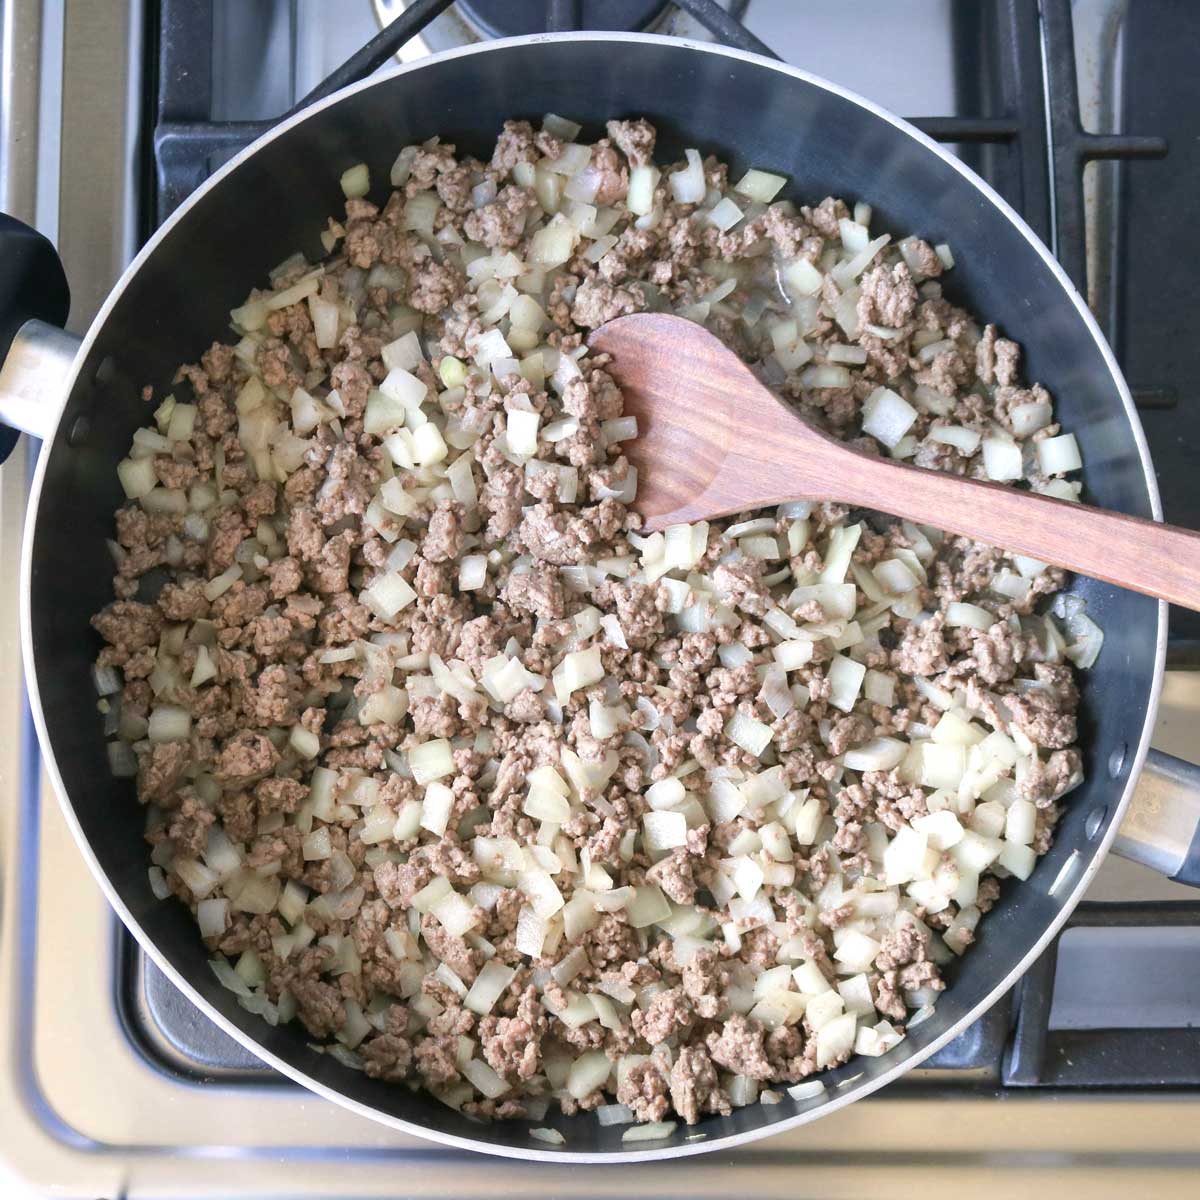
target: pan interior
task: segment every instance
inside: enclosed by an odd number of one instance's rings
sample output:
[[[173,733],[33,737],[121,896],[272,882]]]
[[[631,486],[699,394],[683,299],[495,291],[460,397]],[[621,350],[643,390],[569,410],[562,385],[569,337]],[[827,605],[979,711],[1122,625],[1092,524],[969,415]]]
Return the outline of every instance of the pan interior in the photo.
[[[888,119],[817,83],[747,57],[651,38],[580,37],[492,45],[430,61],[359,88],[289,128],[238,163],[167,228],[138,270],[127,277],[90,341],[60,428],[87,413],[92,433],[81,445],[58,436],[49,447],[33,534],[30,604],[34,670],[50,744],[79,828],[137,930],[231,1028],[309,1080],[390,1120],[507,1155],[545,1152],[521,1123],[478,1125],[418,1092],[368,1079],[309,1049],[301,1027],[271,1028],[241,1009],[211,975],[192,918],[180,905],[155,902],[147,882],[142,813],[129,782],[111,780],[88,670],[98,647],[87,619],[111,599],[107,538],[122,497],[113,468],[148,413],[139,391],[148,382],[163,396],[177,367],[228,334],[228,312],[273,265],[298,249],[320,258],[319,230],[343,206],[338,177],[352,163],[368,162],[377,200],[400,147],[435,135],[486,158],[503,119],[557,112],[585,123],[586,138],[612,117],[646,115],[660,130],[660,156],[680,157],[686,145],[719,155],[737,171],[752,165],[789,175],[788,197],[812,203],[829,194],[872,203],[881,228],[951,243],[958,265],[947,282],[948,297],[998,325],[1024,347],[1026,375],[1050,388],[1065,427],[1076,433],[1084,455],[1089,500],[1104,507],[1150,517],[1153,505],[1135,431],[1098,339],[1028,236],[959,170]],[[937,1040],[1008,978],[1059,912],[1077,874],[1049,892],[1070,858],[1074,873],[1089,864],[1118,810],[1128,767],[1142,741],[1155,677],[1158,619],[1156,602],[1088,580],[1073,584],[1107,634],[1102,656],[1084,684],[1086,783],[1072,795],[1054,847],[1025,886],[1007,889],[935,1013],[884,1059],[856,1059],[832,1079],[863,1075],[842,1097],[868,1086]],[[698,1127],[709,1140],[765,1129],[827,1104],[827,1100],[752,1106]],[[563,1150],[598,1156],[623,1153],[620,1128],[601,1128],[591,1116],[557,1121],[568,1140]],[[1088,839],[1084,823],[1100,809],[1108,813]],[[1123,748],[1126,766],[1113,777],[1108,766]]]

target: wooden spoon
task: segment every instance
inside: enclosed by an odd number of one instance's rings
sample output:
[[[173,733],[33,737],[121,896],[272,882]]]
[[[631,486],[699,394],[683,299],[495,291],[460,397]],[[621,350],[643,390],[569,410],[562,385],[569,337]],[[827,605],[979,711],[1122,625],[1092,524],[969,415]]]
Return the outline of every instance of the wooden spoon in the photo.
[[[638,417],[639,437],[623,448],[638,472],[637,507],[648,531],[801,499],[828,499],[877,510],[971,538],[1194,609],[1200,609],[1200,533],[996,484],[920,468],[851,448],[809,425],[770,392],[740,359],[704,328],[680,317],[652,313],[620,317],[598,328],[588,340],[592,351],[613,356],[608,369],[624,392],[626,413]]]

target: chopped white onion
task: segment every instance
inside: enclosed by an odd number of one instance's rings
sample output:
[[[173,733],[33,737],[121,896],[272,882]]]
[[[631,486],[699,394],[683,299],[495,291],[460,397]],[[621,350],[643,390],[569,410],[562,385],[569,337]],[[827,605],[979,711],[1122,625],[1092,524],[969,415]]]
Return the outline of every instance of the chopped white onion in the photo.
[[[731,229],[741,221],[745,214],[731,198],[725,196],[708,212],[708,221],[722,233],[726,232]]]
[[[757,203],[769,204],[786,184],[786,177],[750,168],[734,186],[734,191]]]
[[[340,183],[344,195],[349,199],[360,198],[366,195],[370,189],[369,171],[367,165],[361,163],[347,169],[341,176]]]
[[[1039,466],[1045,475],[1063,474],[1082,468],[1082,461],[1075,435],[1068,433],[1051,438],[1047,438],[1036,443]]]
[[[998,436],[989,436],[982,440],[983,459],[985,472],[989,479],[1002,482],[1021,478],[1023,473],[1022,456],[1020,446],[1009,439]]]
[[[862,427],[864,432],[874,437],[890,449],[895,447],[916,421],[917,411],[895,392],[883,387],[877,387],[865,401],[862,412]]]
[[[625,1131],[622,1137],[623,1143],[631,1143],[644,1141],[661,1140],[671,1135],[677,1127],[677,1123],[672,1121],[663,1122],[648,1122],[636,1125]]]
[[[739,710],[729,718],[724,728],[724,734],[739,747],[756,757],[760,756],[774,736],[770,727]]]

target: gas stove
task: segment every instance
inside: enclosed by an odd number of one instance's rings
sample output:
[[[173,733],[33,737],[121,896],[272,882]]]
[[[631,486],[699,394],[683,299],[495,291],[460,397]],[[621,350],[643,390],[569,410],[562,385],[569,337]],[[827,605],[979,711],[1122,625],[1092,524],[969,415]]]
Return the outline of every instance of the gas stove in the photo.
[[[0,1180],[3,1194],[93,1197],[472,1196],[504,1190],[533,1196],[664,1195],[956,1196],[1054,1189],[1061,1195],[1193,1196],[1200,1166],[1200,900],[1130,862],[1109,860],[1070,925],[1012,995],[924,1066],[883,1092],[817,1123],[730,1154],[636,1167],[574,1168],[489,1160],[403,1136],[314,1097],[269,1070],[212,1025],[155,970],[114,918],[79,855],[43,777],[18,671],[0,678]],[[910,117],[961,155],[1024,214],[1086,291],[1130,377],[1160,474],[1167,519],[1200,529],[1200,495],[1186,461],[1200,441],[1200,411],[1188,394],[1199,374],[1197,339],[1184,337],[1177,300],[1196,249],[1183,220],[1200,166],[1197,114],[1187,100],[1200,11],[1163,0],[906,0],[770,0],[462,0],[452,6],[432,0],[212,0],[111,0],[96,4],[12,0],[0,8],[0,208],[37,225],[60,247],[74,294],[71,327],[82,332],[136,247],[211,171],[312,89],[348,81],[398,55],[407,61],[482,37],[579,27],[637,28],[775,53]],[[1173,613],[1170,670],[1154,745],[1187,758],[1200,757],[1200,620]],[[18,545],[33,448],[0,471],[0,661],[18,661]],[[402,47],[372,40],[407,23],[416,33]]]

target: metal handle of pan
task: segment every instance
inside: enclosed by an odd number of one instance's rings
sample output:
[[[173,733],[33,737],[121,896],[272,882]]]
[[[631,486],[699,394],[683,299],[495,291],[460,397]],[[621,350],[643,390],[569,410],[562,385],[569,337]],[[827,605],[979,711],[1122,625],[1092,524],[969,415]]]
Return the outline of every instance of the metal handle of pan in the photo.
[[[1171,755],[1150,749],[1130,805],[1112,847],[1114,853],[1152,868],[1177,882],[1200,887],[1200,767]]]
[[[70,305],[69,287],[58,255],[45,237],[16,219],[0,213],[0,463],[9,455],[21,430],[42,437],[52,430],[65,395],[62,386],[80,341],[62,330]]]

